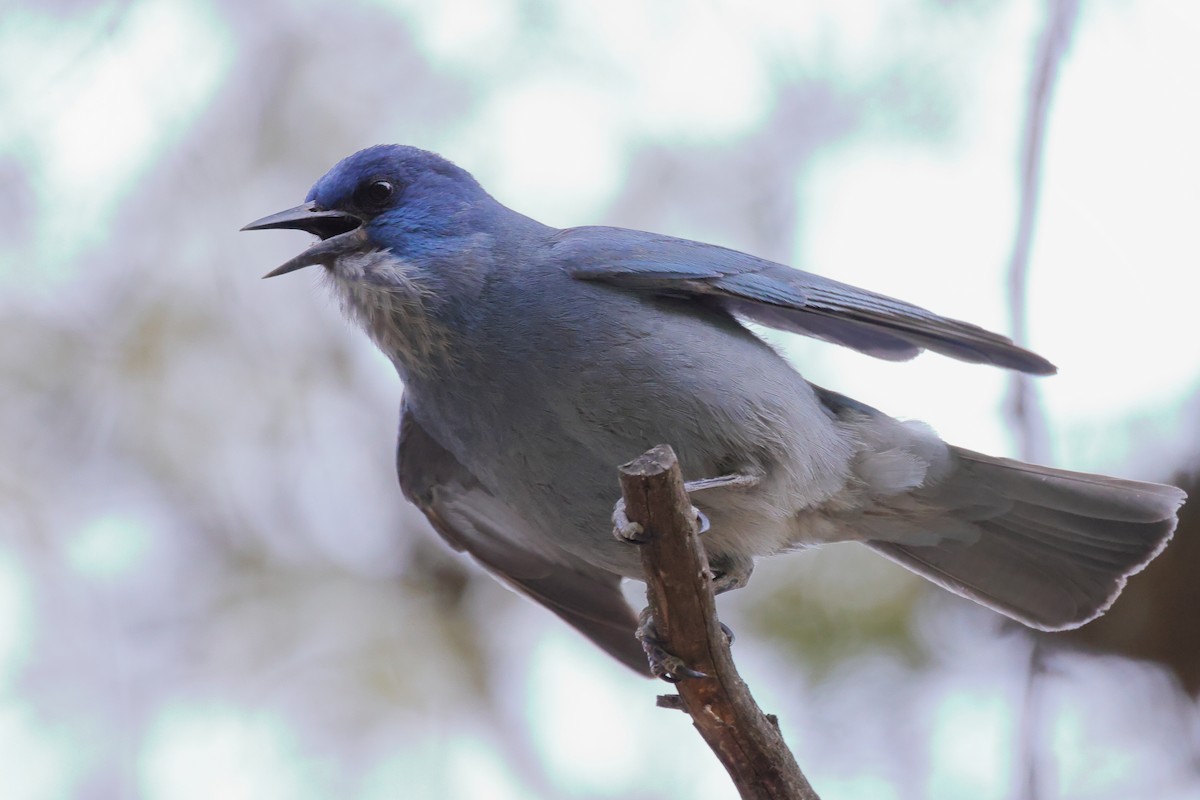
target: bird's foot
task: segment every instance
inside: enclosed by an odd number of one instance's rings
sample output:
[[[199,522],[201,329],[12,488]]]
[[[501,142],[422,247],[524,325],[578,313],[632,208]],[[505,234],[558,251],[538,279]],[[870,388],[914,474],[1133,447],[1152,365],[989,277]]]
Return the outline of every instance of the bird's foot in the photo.
[[[647,540],[644,529],[640,524],[629,519],[627,515],[624,499],[619,499],[615,505],[612,515],[612,520],[614,528],[614,537],[618,540],[634,544],[644,544]],[[694,505],[691,509],[695,516],[698,527],[698,532],[702,534],[710,529],[709,518]]]
[[[639,624],[636,634],[647,657],[652,675],[670,683],[677,683],[686,678],[701,678],[708,677],[707,673],[691,668],[683,660],[666,649],[658,633],[655,620],[650,608],[646,607],[639,615]],[[727,646],[732,645],[735,640],[735,636],[732,630],[722,622],[718,622],[725,637]]]
[[[626,505],[623,498],[618,500],[614,507],[612,518],[614,529],[614,537],[621,541],[636,544],[641,544],[647,541],[643,527],[638,523],[629,520],[626,511]]]
[[[708,490],[724,488],[750,489],[761,483],[761,475],[747,473],[733,474],[687,482],[684,487],[689,494]],[[628,519],[624,499],[619,499],[615,505],[612,516],[614,535],[618,540],[636,544],[645,543],[646,539],[641,525]],[[703,534],[709,531],[711,527],[710,519],[699,508],[692,506],[698,528],[698,533]]]
[[[708,677],[707,673],[692,669],[683,660],[666,649],[659,635],[651,609],[647,607],[639,614],[639,624],[636,634],[647,657],[651,674],[669,683],[676,683],[688,678],[701,678]]]

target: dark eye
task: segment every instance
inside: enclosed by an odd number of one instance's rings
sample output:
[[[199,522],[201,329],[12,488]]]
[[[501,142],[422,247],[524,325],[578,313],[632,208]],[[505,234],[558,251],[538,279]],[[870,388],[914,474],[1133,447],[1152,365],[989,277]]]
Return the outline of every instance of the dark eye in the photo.
[[[373,180],[360,186],[355,193],[355,200],[358,205],[365,210],[379,210],[385,207],[396,191],[391,182],[384,180]]]

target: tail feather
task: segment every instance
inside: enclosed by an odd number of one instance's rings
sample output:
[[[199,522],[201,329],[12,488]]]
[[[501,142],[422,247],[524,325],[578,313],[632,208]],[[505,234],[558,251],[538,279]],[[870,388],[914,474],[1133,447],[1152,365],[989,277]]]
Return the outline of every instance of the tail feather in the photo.
[[[1028,503],[1034,506],[1084,515],[1089,518],[1131,522],[1157,522],[1173,515],[1186,495],[1175,487],[1063,470],[994,457],[951,447],[962,465],[962,472],[975,477],[986,485],[1000,484],[1000,491],[1011,499]]]
[[[893,540],[867,542],[872,548],[938,584],[1033,627],[1045,630],[1065,630],[1084,624],[1110,608],[1129,576],[1139,571],[1165,547],[1175,529],[1176,512],[1186,495],[1175,487],[1053,469],[951,448],[958,468],[936,486],[916,491],[929,506],[945,509],[944,515],[975,525],[979,534],[971,539],[920,545]],[[995,505],[991,516],[981,519],[967,514],[961,498],[976,495],[982,485],[1006,502]]]
[[[1173,518],[1152,522],[1132,523],[1060,513],[1052,509],[1042,509],[1040,515],[1022,503],[1010,513],[990,524],[1035,543],[1040,543],[1063,554],[1094,559],[1098,565],[1120,566],[1138,561],[1142,566],[1160,551],[1156,549],[1147,554],[1147,544],[1155,542],[1167,542],[1176,523]]]

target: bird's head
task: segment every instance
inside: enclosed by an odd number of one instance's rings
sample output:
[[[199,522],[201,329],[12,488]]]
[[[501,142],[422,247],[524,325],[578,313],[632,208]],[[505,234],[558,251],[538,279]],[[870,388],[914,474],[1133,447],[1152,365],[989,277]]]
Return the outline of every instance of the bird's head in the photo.
[[[496,205],[469,173],[434,153],[402,145],[379,145],[358,152],[340,161],[313,186],[303,204],[247,224],[242,230],[285,229],[304,230],[321,238],[311,247],[263,277],[273,277],[319,263],[335,273],[342,258],[384,250],[403,260],[439,255],[461,246],[461,240],[480,232],[480,217]]]
[[[517,216],[494,201],[466,171],[433,153],[407,146],[381,145],[365,149],[340,161],[312,187],[304,204],[252,222],[242,230],[299,229],[318,236],[318,242],[263,277],[273,277],[314,265],[323,265],[348,315],[357,321],[403,372],[410,374],[454,358],[452,341],[458,318],[484,280],[496,231],[504,231],[506,215]]]

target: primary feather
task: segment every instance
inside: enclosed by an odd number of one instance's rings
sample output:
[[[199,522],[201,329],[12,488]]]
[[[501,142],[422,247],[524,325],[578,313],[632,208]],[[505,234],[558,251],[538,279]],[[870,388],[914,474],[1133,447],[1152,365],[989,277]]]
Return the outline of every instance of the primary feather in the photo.
[[[729,249],[640,231],[605,227],[583,227],[560,230],[550,245],[556,256],[578,279],[602,281],[651,293],[707,298],[734,314],[771,326],[827,340],[888,360],[907,360],[926,348],[967,362],[986,363],[1036,374],[1052,374],[1057,370],[1049,361],[1014,344],[1010,339],[970,324],[940,316],[917,306]]]

